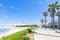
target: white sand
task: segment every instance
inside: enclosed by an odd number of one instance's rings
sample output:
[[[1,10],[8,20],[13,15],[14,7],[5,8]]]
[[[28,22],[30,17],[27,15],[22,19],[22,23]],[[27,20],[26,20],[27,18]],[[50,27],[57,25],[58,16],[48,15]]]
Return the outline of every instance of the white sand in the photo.
[[[35,34],[34,33],[35,37],[34,36],[35,40],[60,40],[60,34],[58,33],[54,33],[56,32],[49,29],[45,30],[45,29],[38,28],[40,29],[35,30],[36,33]]]
[[[15,33],[19,31],[23,30],[27,28],[30,28],[28,27],[23,28],[25,27],[22,28],[18,27],[0,27],[1,28],[10,28],[10,30],[9,31],[2,34],[1,32],[0,34],[0,38],[4,36],[11,35],[9,34]]]

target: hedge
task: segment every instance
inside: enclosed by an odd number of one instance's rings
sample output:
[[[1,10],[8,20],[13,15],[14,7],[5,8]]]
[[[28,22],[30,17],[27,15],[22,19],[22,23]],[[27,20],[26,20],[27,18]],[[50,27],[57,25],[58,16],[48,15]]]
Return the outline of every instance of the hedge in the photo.
[[[28,28],[28,29],[23,30],[12,34],[4,37],[3,36],[1,40],[21,40],[21,38],[27,34],[28,32],[29,34],[29,30],[31,33],[32,29],[31,31],[32,28]]]

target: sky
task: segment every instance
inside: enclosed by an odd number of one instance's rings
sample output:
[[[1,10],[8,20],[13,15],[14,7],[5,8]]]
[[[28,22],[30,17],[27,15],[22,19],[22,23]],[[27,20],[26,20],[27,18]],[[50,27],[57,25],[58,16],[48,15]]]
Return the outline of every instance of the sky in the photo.
[[[54,3],[57,1],[59,1],[60,4],[60,1],[58,0],[0,0],[0,24],[14,24],[23,23],[36,24],[40,24],[40,20],[43,18],[44,20],[43,12],[47,11],[48,7],[49,4]],[[50,18],[48,14],[47,19],[49,22],[50,20]],[[57,20],[57,17],[56,18]]]

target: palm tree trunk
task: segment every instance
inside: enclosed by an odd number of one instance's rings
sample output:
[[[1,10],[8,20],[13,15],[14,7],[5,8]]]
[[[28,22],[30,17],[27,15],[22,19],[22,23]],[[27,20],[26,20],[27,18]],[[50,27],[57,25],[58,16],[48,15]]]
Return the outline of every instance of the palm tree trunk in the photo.
[[[55,30],[55,24],[54,15],[52,18],[52,24]]]
[[[53,20],[52,19],[54,18],[51,17],[51,27],[53,23],[52,24]]]
[[[45,28],[46,26],[46,15],[45,17]]]
[[[60,29],[60,16],[58,16],[58,29]]]
[[[42,22],[42,26],[43,28],[43,24]]]
[[[54,29],[55,29],[55,23],[54,16],[51,16],[51,24]]]

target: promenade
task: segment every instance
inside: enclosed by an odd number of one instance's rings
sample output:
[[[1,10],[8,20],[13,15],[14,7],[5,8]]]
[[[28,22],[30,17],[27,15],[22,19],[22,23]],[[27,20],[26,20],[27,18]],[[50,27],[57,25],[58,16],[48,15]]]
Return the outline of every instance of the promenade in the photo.
[[[34,36],[35,34],[34,38],[36,39],[33,40],[60,40],[60,34],[55,32],[54,30],[46,29],[42,28],[44,29],[38,28],[37,28],[33,31],[35,31]]]

